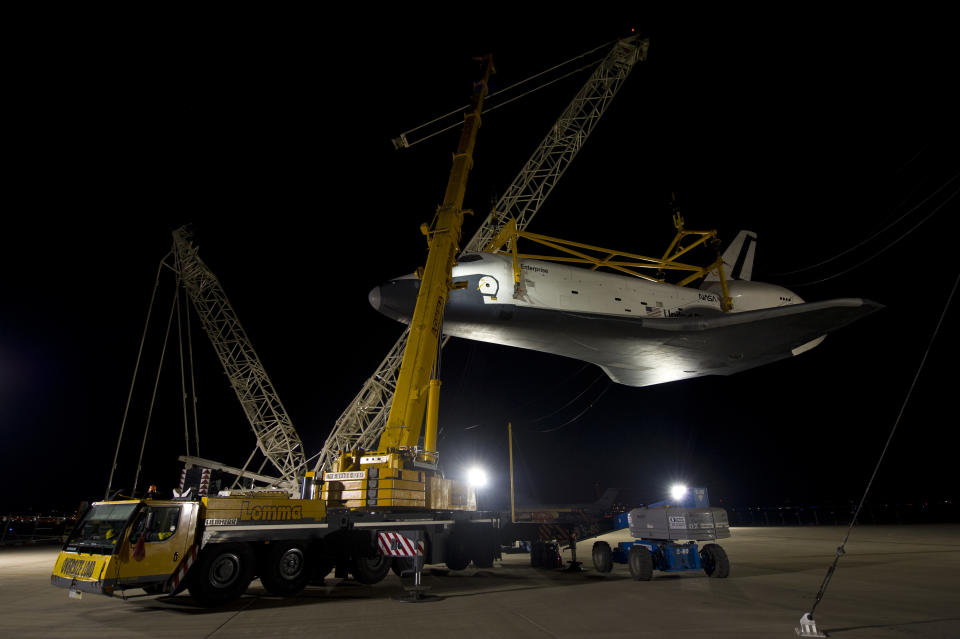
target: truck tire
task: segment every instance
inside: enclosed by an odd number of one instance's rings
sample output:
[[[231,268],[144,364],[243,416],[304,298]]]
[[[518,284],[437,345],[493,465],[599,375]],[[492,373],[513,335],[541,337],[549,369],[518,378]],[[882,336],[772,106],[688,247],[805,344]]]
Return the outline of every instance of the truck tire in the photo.
[[[311,564],[312,574],[309,583],[319,585],[324,585],[324,580],[328,574],[332,571],[335,565],[335,558],[331,553],[326,544],[321,540],[315,540],[308,549],[308,556]]]
[[[540,567],[543,565],[544,551],[544,543],[540,541],[536,541],[531,545],[530,556],[530,563],[531,567]]]
[[[493,542],[480,536],[475,541],[473,551],[473,562],[476,567],[485,569],[493,567],[497,552],[497,549]]]
[[[730,568],[728,558],[724,549],[719,544],[706,544],[700,551],[701,564],[705,573],[710,577],[715,578],[724,578],[728,577]]]
[[[393,562],[393,557],[382,555],[378,555],[371,557],[354,556],[351,573],[354,579],[359,582],[366,585],[372,585],[377,583],[384,579],[390,569]]]
[[[399,577],[403,577],[405,572],[408,574],[414,570],[414,558],[410,557],[395,557],[391,566],[391,570]]]
[[[470,564],[470,558],[467,547],[466,540],[463,535],[453,534],[446,543],[445,563],[450,570],[464,570]]]
[[[645,546],[635,545],[630,548],[628,555],[628,566],[631,577],[635,580],[648,581],[652,579],[653,573],[653,563],[650,552]]]
[[[271,594],[279,596],[290,596],[298,593],[305,587],[312,576],[312,568],[307,551],[301,544],[289,542],[275,542],[267,545],[266,551],[262,557],[259,573],[261,582],[265,589]]]
[[[196,563],[188,573],[188,589],[191,596],[201,605],[209,607],[222,605],[236,599],[245,592],[253,576],[255,560],[253,551],[247,544],[239,543],[209,545],[203,549]]]
[[[592,556],[595,569],[599,572],[604,573],[611,572],[613,563],[611,546],[605,541],[596,541],[592,548]]]
[[[547,569],[552,570],[560,568],[563,564],[562,556],[561,556],[559,543],[551,542],[545,542],[543,545],[541,567]]]

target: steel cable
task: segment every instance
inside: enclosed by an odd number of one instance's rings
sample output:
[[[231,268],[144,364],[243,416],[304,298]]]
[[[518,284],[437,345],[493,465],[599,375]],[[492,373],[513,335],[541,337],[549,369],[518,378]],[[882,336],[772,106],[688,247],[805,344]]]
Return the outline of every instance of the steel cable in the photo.
[[[833,562],[826,573],[809,614],[809,618],[813,620],[815,609],[822,599],[836,569],[840,558],[845,552],[845,546],[856,523],[860,512],[899,424],[931,350],[933,344],[939,332],[960,281],[960,272],[957,277],[919,365],[907,393],[899,412],[861,499],[855,511],[843,542],[837,549]]]

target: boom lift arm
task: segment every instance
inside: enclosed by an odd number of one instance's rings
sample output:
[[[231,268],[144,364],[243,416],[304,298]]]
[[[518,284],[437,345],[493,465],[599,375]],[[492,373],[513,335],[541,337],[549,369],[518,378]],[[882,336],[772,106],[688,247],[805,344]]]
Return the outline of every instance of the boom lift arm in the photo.
[[[617,42],[560,116],[521,171],[465,247],[464,252],[476,252],[484,249],[510,219],[515,219],[519,231],[525,229],[584,143],[637,62],[646,59],[649,40],[631,36]],[[398,375],[410,332],[408,327],[339,418],[315,461],[314,470],[318,472],[332,467],[340,451],[367,450],[374,448],[385,427],[397,386]]]

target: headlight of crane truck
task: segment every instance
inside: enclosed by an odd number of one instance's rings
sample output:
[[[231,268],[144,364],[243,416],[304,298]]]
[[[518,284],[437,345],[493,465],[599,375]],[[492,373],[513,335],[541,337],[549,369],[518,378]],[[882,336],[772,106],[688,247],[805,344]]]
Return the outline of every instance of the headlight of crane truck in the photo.
[[[687,488],[676,486],[671,489],[671,499],[634,509],[620,515],[617,528],[628,528],[635,541],[620,542],[614,550],[606,541],[595,541],[592,550],[593,563],[598,572],[610,572],[614,562],[627,564],[632,578],[639,581],[652,580],[654,570],[670,572],[703,570],[709,577],[726,578],[729,574],[729,561],[725,551],[718,543],[707,543],[699,548],[698,541],[713,541],[730,536],[727,513],[723,508],[710,507],[706,488]]]

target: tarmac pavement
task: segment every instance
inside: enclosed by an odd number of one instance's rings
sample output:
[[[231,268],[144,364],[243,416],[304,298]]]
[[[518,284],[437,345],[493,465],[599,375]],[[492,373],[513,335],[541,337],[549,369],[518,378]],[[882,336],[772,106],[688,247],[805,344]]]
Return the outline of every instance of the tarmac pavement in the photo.
[[[411,604],[394,600],[412,580],[391,574],[375,587],[332,578],[289,599],[271,597],[255,580],[244,597],[225,608],[212,610],[196,607],[187,593],[175,597],[142,595],[132,589],[126,599],[85,594],[81,600],[68,599],[67,590],[50,586],[49,577],[58,549],[50,546],[0,548],[0,636],[86,638],[162,637],[168,639],[295,636],[342,638],[378,637],[401,638],[546,637],[569,638],[660,637],[667,638],[732,637],[793,637],[801,615],[809,610],[846,527],[805,527],[733,528],[731,538],[720,541],[731,560],[730,578],[710,579],[701,572],[657,573],[650,583],[631,580],[626,565],[616,564],[609,574],[595,572],[591,559],[592,538],[577,545],[584,571],[579,573],[530,568],[528,554],[507,554],[491,569],[448,570],[439,566],[426,568],[422,580],[440,600]],[[859,527],[855,528],[827,592],[816,612],[818,626],[834,638],[960,637],[960,524]],[[630,539],[626,530],[600,537],[612,545]]]

